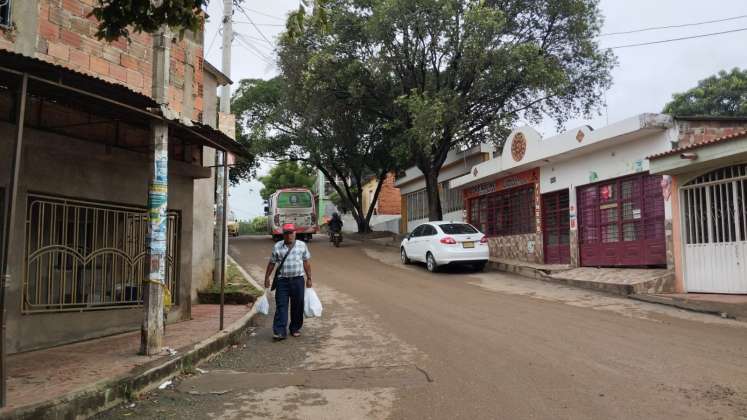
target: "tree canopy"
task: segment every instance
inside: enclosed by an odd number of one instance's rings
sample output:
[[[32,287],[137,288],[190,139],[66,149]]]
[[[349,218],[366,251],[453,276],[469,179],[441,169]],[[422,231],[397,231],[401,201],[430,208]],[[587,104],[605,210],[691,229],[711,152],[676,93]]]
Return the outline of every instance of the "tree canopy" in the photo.
[[[293,161],[284,161],[270,169],[269,174],[258,179],[262,182],[264,186],[260,192],[261,197],[266,200],[278,189],[295,187],[304,188],[310,188],[314,185],[315,178],[313,170],[307,166],[301,165]]]
[[[175,30],[182,31],[186,29],[197,32],[200,28],[204,19],[202,8],[207,6],[210,0],[96,0],[91,15],[96,17],[99,22],[96,34],[98,38],[112,41],[121,38],[129,38],[130,31],[152,33],[157,32],[161,26],[166,25]]]
[[[395,140],[389,154],[416,166],[424,173],[429,201],[429,218],[434,221],[442,217],[437,178],[449,151],[455,147],[487,142],[499,145],[516,122],[537,122],[548,117],[560,124],[573,116],[593,113],[601,103],[601,96],[610,84],[610,71],[615,62],[613,54],[600,48],[595,40],[602,25],[597,0],[328,0],[325,5],[328,24],[322,30],[311,25],[301,34],[286,37],[280,55],[283,69],[295,66],[301,68],[301,80],[311,85],[314,98],[365,98],[363,110],[377,118]],[[333,77],[324,77],[324,73],[345,75],[345,84]],[[329,65],[339,66],[337,74],[324,69]]]
[[[665,113],[682,116],[747,116],[747,71],[736,68],[729,72],[721,71],[717,74],[698,82],[697,86],[685,92],[674,94],[671,101],[663,108]]]

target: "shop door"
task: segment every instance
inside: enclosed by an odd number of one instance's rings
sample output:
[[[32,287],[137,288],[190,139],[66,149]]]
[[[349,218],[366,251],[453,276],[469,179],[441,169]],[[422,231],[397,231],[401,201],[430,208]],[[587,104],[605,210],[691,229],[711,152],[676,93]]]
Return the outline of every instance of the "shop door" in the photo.
[[[681,198],[682,208],[682,229],[685,254],[685,283],[687,292],[733,293],[747,293],[747,163],[717,170],[701,176],[692,181],[682,188]]]
[[[550,264],[570,264],[569,199],[569,194],[568,190],[564,190],[542,195],[542,223],[545,263]]]
[[[582,266],[659,266],[666,265],[666,247],[664,231],[664,203],[661,187],[661,177],[647,174],[641,174],[607,181],[587,186],[579,187],[577,192],[579,212],[579,251]]]

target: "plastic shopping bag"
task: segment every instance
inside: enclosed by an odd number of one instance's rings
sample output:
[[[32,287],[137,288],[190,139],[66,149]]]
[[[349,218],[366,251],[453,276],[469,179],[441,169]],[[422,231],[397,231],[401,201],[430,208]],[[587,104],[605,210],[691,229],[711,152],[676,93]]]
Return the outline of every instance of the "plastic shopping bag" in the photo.
[[[256,303],[258,312],[265,315],[268,315],[270,307],[269,302],[267,298],[267,294],[265,293],[260,297]]]
[[[323,308],[321,303],[318,297],[313,288],[305,288],[304,305],[304,313],[305,317],[309,318],[314,317],[321,317]]]

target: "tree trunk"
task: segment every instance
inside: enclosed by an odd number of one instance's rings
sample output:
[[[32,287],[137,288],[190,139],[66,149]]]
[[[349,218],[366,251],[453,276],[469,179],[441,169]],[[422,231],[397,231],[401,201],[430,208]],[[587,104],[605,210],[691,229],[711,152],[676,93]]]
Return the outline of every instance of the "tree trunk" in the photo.
[[[431,168],[427,168],[426,171],[423,171],[426,184],[426,192],[428,200],[429,216],[429,221],[439,221],[443,219],[443,216],[440,199],[439,183],[438,182],[439,170],[435,170]]]

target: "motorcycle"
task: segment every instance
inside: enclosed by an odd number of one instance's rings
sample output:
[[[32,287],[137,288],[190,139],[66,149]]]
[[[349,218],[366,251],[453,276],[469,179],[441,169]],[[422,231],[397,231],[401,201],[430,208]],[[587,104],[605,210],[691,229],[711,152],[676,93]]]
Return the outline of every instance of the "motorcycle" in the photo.
[[[342,237],[342,233],[340,232],[331,232],[330,235],[330,240],[333,244],[335,247],[339,247],[343,239]]]

